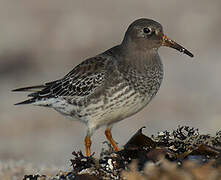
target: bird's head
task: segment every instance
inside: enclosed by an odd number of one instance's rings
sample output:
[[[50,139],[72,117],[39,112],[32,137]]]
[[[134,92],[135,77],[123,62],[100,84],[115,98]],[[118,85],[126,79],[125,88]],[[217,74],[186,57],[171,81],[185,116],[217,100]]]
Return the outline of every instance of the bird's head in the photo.
[[[140,49],[140,50],[157,49],[162,46],[165,46],[173,48],[193,58],[193,54],[183,47],[174,41],[168,38],[163,32],[163,28],[161,24],[153,20],[149,19],[142,18],[135,21],[129,26],[125,34],[124,39],[122,43],[124,45]]]

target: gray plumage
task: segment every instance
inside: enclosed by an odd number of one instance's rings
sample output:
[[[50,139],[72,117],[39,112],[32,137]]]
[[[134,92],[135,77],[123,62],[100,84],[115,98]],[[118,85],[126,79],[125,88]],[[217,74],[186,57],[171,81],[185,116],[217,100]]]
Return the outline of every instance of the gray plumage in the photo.
[[[87,59],[77,66],[74,69],[61,79],[38,86],[18,89],[14,91],[35,91],[28,95],[31,99],[25,101],[17,104],[30,104],[51,107],[64,115],[85,123],[88,128],[88,135],[92,135],[96,129],[103,125],[110,127],[114,123],[134,114],[142,109],[149,103],[159,90],[163,77],[163,66],[158,53],[158,48],[163,45],[172,47],[186,53],[191,53],[171,40],[166,39],[163,33],[163,29],[161,25],[155,21],[145,18],[134,21],[128,28],[121,44],[114,47],[94,57]]]

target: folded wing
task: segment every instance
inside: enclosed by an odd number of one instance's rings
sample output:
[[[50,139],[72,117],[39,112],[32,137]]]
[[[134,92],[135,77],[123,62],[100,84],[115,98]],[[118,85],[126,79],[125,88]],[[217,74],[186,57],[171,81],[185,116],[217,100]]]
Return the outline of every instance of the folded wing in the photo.
[[[24,91],[33,92],[27,96],[32,97],[32,98],[22,102],[16,104],[16,105],[27,104],[33,103],[40,100],[43,100],[56,97],[67,97],[82,96],[86,96],[92,93],[104,83],[104,80],[106,76],[105,66],[107,65],[107,59],[103,57],[97,56],[96,57],[88,59],[83,62],[77,66],[65,76],[61,79],[41,85],[33,86],[26,87],[13,90],[14,91]]]

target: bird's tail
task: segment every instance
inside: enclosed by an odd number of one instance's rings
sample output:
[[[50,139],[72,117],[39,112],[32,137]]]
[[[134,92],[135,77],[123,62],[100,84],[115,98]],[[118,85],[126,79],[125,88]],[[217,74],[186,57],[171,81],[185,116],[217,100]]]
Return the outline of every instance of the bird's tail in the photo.
[[[15,105],[20,105],[31,104],[35,102],[36,102],[36,98],[32,98],[27,100],[14,104]]]
[[[15,89],[11,91],[16,92],[22,91],[25,92],[37,92],[41,90],[47,86],[44,85],[39,85],[35,86],[31,86]]]
[[[31,104],[35,102],[36,102],[36,98],[33,96],[36,92],[37,93],[46,87],[46,85],[39,85],[35,86],[31,86],[15,89],[11,91],[16,92],[33,92],[27,96],[31,97],[33,98],[14,104],[16,105],[20,105]]]
[[[28,97],[32,97],[30,99],[17,103],[14,105],[19,105],[30,104],[34,103],[40,100],[42,101],[46,98],[44,97],[49,97],[50,93],[50,86],[54,84],[60,80],[54,80],[56,81],[52,81],[41,85],[31,86],[20,88],[12,90],[14,92],[30,92],[32,93],[28,94]],[[48,106],[48,103],[46,102],[42,103],[44,104],[37,104],[40,105]]]

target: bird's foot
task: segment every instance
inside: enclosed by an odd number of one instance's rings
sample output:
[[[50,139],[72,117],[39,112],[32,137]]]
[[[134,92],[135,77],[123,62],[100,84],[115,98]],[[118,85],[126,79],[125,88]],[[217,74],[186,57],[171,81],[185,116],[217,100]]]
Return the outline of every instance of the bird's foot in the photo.
[[[105,131],[106,138],[107,138],[113,147],[115,151],[118,151],[116,152],[120,151],[120,149],[117,145],[113,138],[112,139],[111,128],[107,128]]]

